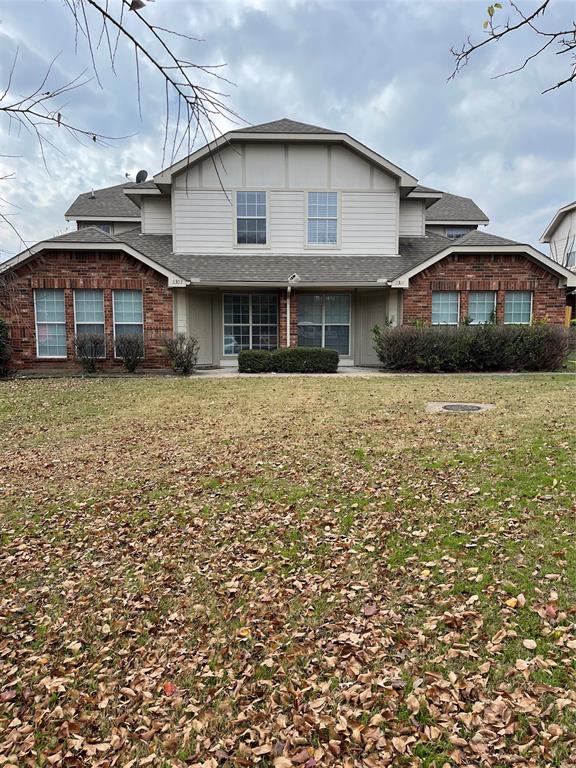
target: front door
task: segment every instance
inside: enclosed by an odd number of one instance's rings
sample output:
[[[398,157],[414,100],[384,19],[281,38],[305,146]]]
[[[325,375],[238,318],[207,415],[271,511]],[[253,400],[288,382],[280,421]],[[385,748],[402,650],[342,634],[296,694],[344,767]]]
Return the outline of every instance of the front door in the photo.
[[[376,325],[383,325],[386,321],[388,302],[388,297],[385,291],[374,291],[372,292],[358,292],[356,299],[356,317],[359,336],[357,340],[357,347],[359,351],[355,363],[361,366],[375,366],[380,364],[373,346],[372,328]]]
[[[198,292],[189,293],[188,300],[189,324],[190,334],[197,337],[199,342],[198,364],[208,366],[214,364],[213,352],[213,313],[212,308],[213,296],[209,293]]]

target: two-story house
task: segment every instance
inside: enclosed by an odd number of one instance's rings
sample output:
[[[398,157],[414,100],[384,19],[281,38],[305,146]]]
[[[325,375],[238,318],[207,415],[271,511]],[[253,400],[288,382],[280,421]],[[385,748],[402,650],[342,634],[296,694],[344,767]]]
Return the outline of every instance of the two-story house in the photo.
[[[567,287],[576,285],[576,275],[532,247],[477,230],[489,220],[473,201],[419,185],[417,178],[345,133],[286,120],[231,131],[147,180],[82,194],[65,214],[79,229],[39,243],[0,266],[10,282],[9,301],[3,311],[9,322],[15,368],[53,368],[75,365],[75,335],[90,331],[106,335],[105,366],[116,366],[115,336],[128,332],[144,335],[146,368],[166,366],[162,350],[164,337],[180,331],[200,339],[200,364],[214,366],[235,365],[239,350],[302,345],[337,349],[343,364],[376,365],[371,330],[375,324],[429,323],[455,325],[462,322],[530,323],[535,320],[563,323]]]

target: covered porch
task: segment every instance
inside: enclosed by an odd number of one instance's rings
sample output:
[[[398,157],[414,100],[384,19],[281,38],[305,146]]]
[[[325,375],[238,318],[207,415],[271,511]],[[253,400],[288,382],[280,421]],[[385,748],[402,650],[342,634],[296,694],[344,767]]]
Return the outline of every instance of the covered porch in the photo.
[[[372,327],[390,322],[394,325],[402,323],[402,290],[385,287],[370,288],[358,287],[304,287],[295,285],[285,287],[265,286],[256,288],[249,286],[194,287],[174,288],[174,331],[196,336],[199,340],[199,365],[206,367],[236,367],[238,352],[244,349],[271,349],[288,346],[326,347],[338,351],[341,366],[376,367],[379,363],[372,345]]]

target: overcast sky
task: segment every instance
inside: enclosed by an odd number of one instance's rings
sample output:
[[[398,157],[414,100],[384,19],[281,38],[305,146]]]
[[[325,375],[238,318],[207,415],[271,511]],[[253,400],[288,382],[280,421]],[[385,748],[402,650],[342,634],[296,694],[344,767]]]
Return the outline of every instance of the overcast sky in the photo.
[[[250,124],[286,117],[347,132],[413,174],[422,184],[474,198],[492,220],[487,230],[534,245],[556,209],[576,198],[576,87],[570,86],[543,96],[539,92],[563,76],[562,56],[542,57],[517,75],[494,80],[492,76],[520,64],[535,43],[530,33],[484,49],[454,81],[446,82],[454,64],[449,48],[461,44],[468,34],[480,38],[488,0],[385,0],[369,2],[258,0],[236,1],[156,0],[144,13],[156,23],[203,39],[203,43],[174,38],[178,51],[198,63],[227,63],[225,75],[236,84],[228,87],[230,106]],[[102,89],[95,80],[66,99],[64,117],[89,130],[129,137],[106,148],[80,146],[58,129],[46,133],[62,151],[47,150],[45,170],[36,140],[24,133],[17,134],[0,115],[0,154],[19,157],[0,159],[0,176],[13,172],[14,178],[0,182],[0,196],[18,207],[0,209],[14,214],[12,221],[29,244],[74,227],[64,221],[64,212],[79,192],[119,183],[142,167],[156,173],[162,166],[164,84],[147,66],[142,67],[142,119],[138,113],[133,51],[121,48],[115,76],[107,65],[104,50],[97,56]],[[24,94],[37,86],[53,56],[60,54],[49,86],[56,87],[91,66],[86,44],[80,39],[75,53],[73,20],[61,0],[0,0],[0,92],[4,87],[15,50],[20,49],[11,91]],[[550,27],[565,25],[574,15],[574,0],[554,0],[546,19]],[[17,238],[0,223],[0,260],[20,250]]]

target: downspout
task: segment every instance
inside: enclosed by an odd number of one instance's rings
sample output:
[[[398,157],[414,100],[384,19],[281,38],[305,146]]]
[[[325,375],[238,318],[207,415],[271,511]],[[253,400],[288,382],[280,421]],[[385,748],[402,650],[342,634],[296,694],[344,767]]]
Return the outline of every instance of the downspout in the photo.
[[[287,331],[286,333],[287,345],[288,349],[291,345],[290,333],[291,319],[291,285],[287,285],[287,297],[286,312]]]

